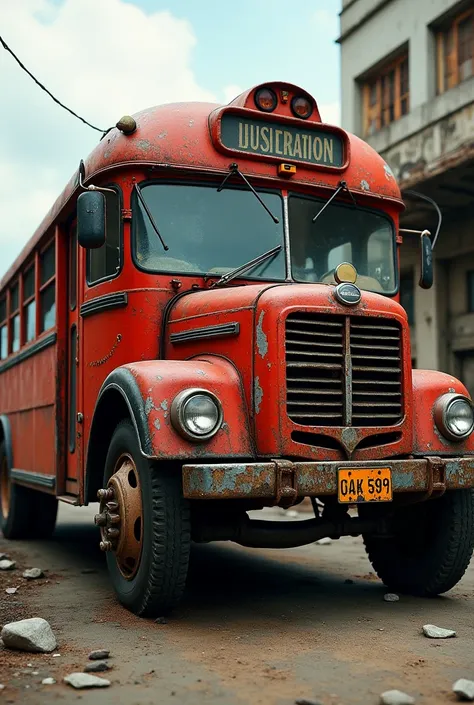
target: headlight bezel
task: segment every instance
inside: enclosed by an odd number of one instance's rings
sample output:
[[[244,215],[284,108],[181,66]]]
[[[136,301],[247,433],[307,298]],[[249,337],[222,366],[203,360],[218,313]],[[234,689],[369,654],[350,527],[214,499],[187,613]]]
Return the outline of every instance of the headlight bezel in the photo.
[[[223,415],[222,404],[216,395],[208,390],[199,388],[188,388],[178,393],[173,400],[170,409],[170,416],[171,422],[175,430],[184,438],[193,442],[204,442],[210,440],[215,436],[222,426],[223,420]],[[216,407],[218,414],[217,422],[211,431],[205,434],[195,434],[186,426],[184,415],[186,405],[194,396],[204,396],[212,400]]]
[[[474,430],[474,405],[471,399],[464,395],[459,393],[445,393],[436,400],[434,407],[434,418],[437,428],[443,436],[449,440],[457,442],[461,442],[465,440],[471,435]],[[447,418],[449,411],[453,404],[460,401],[466,403],[471,409],[472,420],[469,430],[461,435],[452,431],[448,424]]]

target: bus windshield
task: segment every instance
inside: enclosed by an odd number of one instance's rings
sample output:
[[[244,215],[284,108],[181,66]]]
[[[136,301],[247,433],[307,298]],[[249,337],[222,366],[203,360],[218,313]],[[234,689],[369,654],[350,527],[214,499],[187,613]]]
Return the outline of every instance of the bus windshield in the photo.
[[[313,218],[324,206],[325,201],[292,194],[289,198],[289,221],[292,274],[295,281],[308,282],[334,283],[334,270],[341,262],[351,262],[358,272],[357,285],[362,289],[394,295],[397,286],[395,236],[394,228],[391,220],[381,213],[354,206],[332,202],[314,223]]]
[[[141,186],[141,193],[163,239],[169,249],[165,250],[143,206],[135,195],[133,204],[134,242],[133,248],[135,262],[144,271],[221,276],[280,245],[282,250],[244,273],[243,278],[276,281],[284,281],[286,277],[284,235],[283,199],[280,193],[259,191],[259,195],[280,222],[276,224],[250,191],[231,187],[218,192],[216,187],[205,185],[165,184],[153,182]],[[330,204],[313,224],[313,218],[327,201],[291,193],[288,198],[289,231],[292,277],[295,281],[334,284],[334,268],[342,262],[352,262],[358,271],[357,285],[362,289],[393,295],[397,288],[394,227],[391,220],[379,212],[334,202]]]
[[[259,192],[260,196],[270,210],[280,221],[276,224],[255,197],[252,191],[230,188],[218,192],[216,187],[176,184],[158,184],[141,185],[141,193],[169,250],[165,251],[138,199],[134,202],[134,256],[139,267],[148,271],[223,275],[279,245],[281,249],[275,256],[248,270],[244,277],[282,281],[286,278],[285,263],[282,196],[278,193]]]

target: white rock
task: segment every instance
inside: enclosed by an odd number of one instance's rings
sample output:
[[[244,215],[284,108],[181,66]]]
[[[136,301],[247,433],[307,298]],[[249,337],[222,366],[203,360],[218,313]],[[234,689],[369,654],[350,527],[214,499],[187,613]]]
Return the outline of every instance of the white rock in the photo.
[[[460,679],[453,684],[453,692],[457,695],[460,700],[474,701],[474,681],[469,680],[464,678]]]
[[[5,647],[24,651],[45,653],[53,651],[56,647],[56,639],[52,630],[48,622],[41,618],[32,618],[6,624],[1,631],[1,637],[4,643]]]
[[[385,692],[381,694],[380,702],[384,705],[414,705],[415,699],[407,694],[402,692],[398,690],[391,690]]]
[[[32,671],[32,675],[39,675],[39,671]]]
[[[298,512],[294,510],[287,510],[286,512],[286,516],[289,518],[294,518],[298,517]]]
[[[43,577],[43,572],[41,569],[37,568],[32,568],[24,571],[23,576],[25,578],[29,580],[36,579]]]
[[[398,595],[394,593],[386,593],[384,596],[384,601],[389,602],[396,602],[400,599]],[[389,691],[387,692],[391,692],[393,691]]]
[[[51,685],[56,684],[56,680],[55,679],[51,677],[47,677],[42,680],[42,684],[45,685]]]
[[[6,588],[5,591],[8,594],[15,594],[18,590],[20,588],[16,587],[8,587],[10,588]]]
[[[0,684],[0,690],[2,690],[6,687],[5,686],[4,684]]]
[[[7,570],[11,570],[15,568],[16,564],[15,562],[7,559],[4,559],[0,560],[0,570],[6,571]]]
[[[324,537],[316,542],[317,544],[322,546],[329,545],[332,543],[332,539],[328,537]]]
[[[441,628],[431,624],[427,624],[423,626],[423,632],[426,637],[431,638],[435,638],[442,639],[454,637],[456,636],[456,632],[453,630]]]
[[[56,658],[61,656],[61,654],[57,653],[56,653],[51,657]]]
[[[89,688],[96,687],[106,687],[110,686],[110,681],[106,679],[85,673],[72,673],[64,678],[64,682],[68,684],[77,689]]]

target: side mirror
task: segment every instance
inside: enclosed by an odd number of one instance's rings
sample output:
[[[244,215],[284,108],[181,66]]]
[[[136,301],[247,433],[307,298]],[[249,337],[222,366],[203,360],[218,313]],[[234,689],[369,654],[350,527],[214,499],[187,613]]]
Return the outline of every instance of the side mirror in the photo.
[[[420,238],[421,270],[419,284],[421,288],[428,289],[432,287],[433,283],[433,267],[432,244],[430,232],[428,230],[424,230],[421,234]]]
[[[92,190],[87,190],[78,197],[77,204],[77,236],[79,245],[86,249],[96,249],[101,247],[105,244],[106,226],[106,202],[104,194],[98,191]]]

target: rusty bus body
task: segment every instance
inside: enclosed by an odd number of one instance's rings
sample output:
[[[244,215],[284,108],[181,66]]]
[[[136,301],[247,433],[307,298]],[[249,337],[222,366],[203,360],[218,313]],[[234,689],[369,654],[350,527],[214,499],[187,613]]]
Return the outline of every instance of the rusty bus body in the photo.
[[[474,545],[473,511],[474,459],[472,405],[463,383],[441,372],[412,370],[408,322],[398,296],[399,213],[405,208],[394,175],[380,156],[358,137],[322,122],[315,99],[296,86],[275,82],[248,90],[225,107],[197,103],[165,105],[141,112],[107,133],[69,183],[0,284],[0,490],[3,533],[9,538],[47,536],[54,528],[58,499],[78,505],[101,500],[96,518],[113,585],[120,600],[139,615],[159,614],[177,603],[185,585],[190,541],[233,540],[247,546],[294,547],[326,536],[363,535],[370,558],[383,581],[395,589],[420,594],[444,593],[462,577]],[[249,521],[246,511],[276,505],[286,508],[312,497],[315,519],[292,523]],[[262,255],[263,259],[239,273],[232,270]]]

